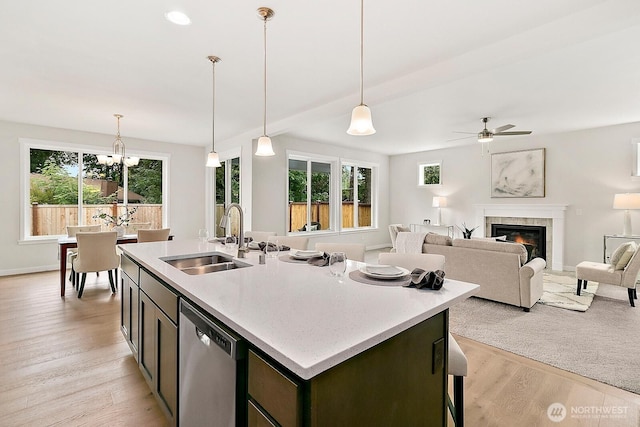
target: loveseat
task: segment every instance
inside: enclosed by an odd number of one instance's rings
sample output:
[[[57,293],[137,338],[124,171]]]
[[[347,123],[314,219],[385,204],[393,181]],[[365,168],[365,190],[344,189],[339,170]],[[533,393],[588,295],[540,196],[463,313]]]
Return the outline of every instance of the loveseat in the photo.
[[[547,263],[541,258],[527,259],[527,251],[524,245],[510,242],[501,242],[494,239],[454,239],[433,233],[427,233],[422,248],[423,253],[441,254],[445,256],[445,273],[448,278],[480,284],[480,291],[474,296],[521,307],[527,312],[539,300],[543,293],[543,272]]]

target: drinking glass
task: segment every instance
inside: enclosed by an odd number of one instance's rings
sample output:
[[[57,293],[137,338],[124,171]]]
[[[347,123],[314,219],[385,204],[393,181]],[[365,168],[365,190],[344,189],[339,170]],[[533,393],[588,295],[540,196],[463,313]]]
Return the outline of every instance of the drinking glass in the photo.
[[[238,238],[235,236],[227,236],[225,239],[225,252],[226,252],[234,256],[237,256],[238,248]]]
[[[208,230],[206,229],[199,229],[198,234],[200,241],[204,243],[207,242],[209,235]]]
[[[329,260],[329,267],[330,273],[334,276],[340,277],[344,275],[346,271],[346,264],[347,258],[345,252],[331,252]]]
[[[267,243],[264,250],[265,253],[268,258],[277,258],[279,254],[280,248],[280,246],[277,237],[273,236],[269,236],[266,243]]]

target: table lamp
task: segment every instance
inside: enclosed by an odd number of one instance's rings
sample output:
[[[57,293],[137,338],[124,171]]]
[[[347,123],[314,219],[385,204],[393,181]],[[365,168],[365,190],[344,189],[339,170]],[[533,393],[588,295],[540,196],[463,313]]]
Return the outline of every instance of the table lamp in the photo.
[[[615,194],[614,198],[613,207],[615,209],[625,209],[624,216],[623,236],[631,236],[632,234],[631,220],[629,211],[632,209],[640,209],[640,193],[622,193],[620,194]]]
[[[433,198],[432,207],[434,207],[438,208],[437,215],[437,219],[434,225],[441,225],[441,209],[442,207],[446,207],[446,197],[440,196],[434,196]]]

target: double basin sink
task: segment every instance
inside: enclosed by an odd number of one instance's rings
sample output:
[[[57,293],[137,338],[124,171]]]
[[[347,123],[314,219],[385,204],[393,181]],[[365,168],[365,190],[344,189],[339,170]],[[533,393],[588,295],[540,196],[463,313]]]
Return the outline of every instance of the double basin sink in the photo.
[[[251,266],[251,264],[241,262],[226,254],[215,252],[209,253],[190,255],[182,255],[178,256],[161,258],[165,262],[187,274],[192,275],[199,275],[242,268]]]

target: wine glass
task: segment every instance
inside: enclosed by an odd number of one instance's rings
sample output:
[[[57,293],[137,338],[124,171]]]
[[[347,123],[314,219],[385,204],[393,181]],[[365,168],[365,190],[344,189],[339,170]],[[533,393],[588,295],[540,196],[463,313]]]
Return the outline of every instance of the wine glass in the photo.
[[[344,275],[346,271],[346,264],[347,258],[345,252],[331,252],[329,260],[329,267],[330,273],[334,276],[340,277]]]
[[[276,236],[269,236],[267,239],[266,245],[264,251],[267,257],[270,258],[277,258],[278,255],[280,250],[280,246],[278,240]]]
[[[200,241],[204,243],[207,242],[209,235],[208,230],[206,229],[199,229],[198,234]]]

